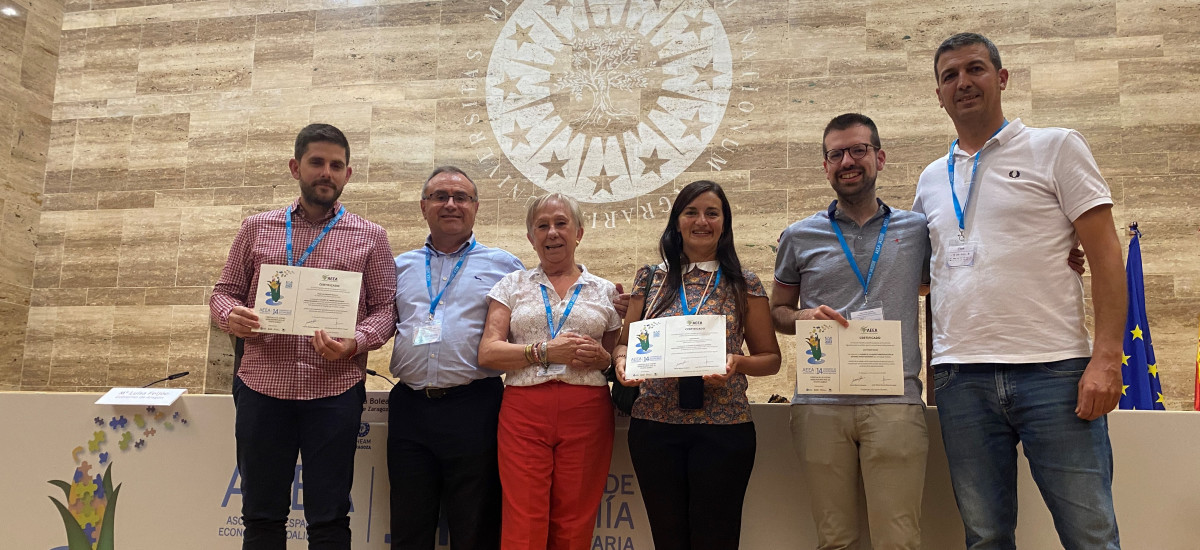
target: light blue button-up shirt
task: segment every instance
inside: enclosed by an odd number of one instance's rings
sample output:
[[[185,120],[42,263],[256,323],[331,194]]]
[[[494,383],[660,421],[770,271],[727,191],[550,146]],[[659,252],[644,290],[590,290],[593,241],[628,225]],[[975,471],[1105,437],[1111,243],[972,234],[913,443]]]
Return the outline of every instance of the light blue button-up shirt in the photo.
[[[397,292],[395,302],[398,316],[397,331],[390,367],[392,375],[413,389],[454,387],[492,376],[500,376],[500,372],[477,367],[478,350],[488,309],[487,294],[496,283],[509,273],[524,269],[520,260],[506,251],[477,244],[470,249],[475,240],[473,236],[452,254],[445,254],[433,248],[431,239],[427,238],[424,247],[401,254],[395,258],[397,274]],[[429,319],[430,295],[426,283],[425,259],[429,253],[434,297],[445,286],[458,260],[466,253],[466,259],[457,275],[442,295],[434,317],[441,323],[441,338],[437,342],[414,346],[414,336],[419,326]]]

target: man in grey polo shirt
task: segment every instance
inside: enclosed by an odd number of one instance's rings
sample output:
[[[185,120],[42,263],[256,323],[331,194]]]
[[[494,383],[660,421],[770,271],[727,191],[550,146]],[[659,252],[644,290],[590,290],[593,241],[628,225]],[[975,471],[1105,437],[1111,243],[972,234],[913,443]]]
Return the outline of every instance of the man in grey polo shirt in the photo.
[[[858,491],[860,476],[865,489],[872,546],[876,548],[916,549],[920,547],[920,518],[928,441],[919,373],[923,365],[918,344],[919,288],[928,277],[930,250],[926,220],[921,214],[891,208],[876,198],[876,178],[886,161],[875,124],[866,116],[850,112],[834,118],[825,129],[823,140],[824,169],[837,198],[826,210],[790,225],[780,236],[771,306],[776,331],[795,335],[795,320],[833,320],[845,325],[847,318],[901,320],[904,361],[903,395],[878,396],[826,395],[794,395],[791,416],[793,440],[811,496],[819,550],[854,547],[859,536]]]

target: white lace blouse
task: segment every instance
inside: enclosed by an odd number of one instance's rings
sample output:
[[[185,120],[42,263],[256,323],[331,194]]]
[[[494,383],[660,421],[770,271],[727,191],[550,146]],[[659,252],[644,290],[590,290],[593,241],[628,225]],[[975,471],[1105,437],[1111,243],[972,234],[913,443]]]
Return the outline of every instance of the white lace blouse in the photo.
[[[493,287],[487,296],[511,309],[510,324],[510,342],[523,345],[549,340],[550,334],[541,287],[546,286],[554,321],[558,325],[574,291],[573,285],[564,298],[560,298],[540,266],[533,269],[510,273]],[[612,304],[618,295],[613,283],[589,273],[584,266],[579,266],[582,272],[576,284],[583,286],[561,331],[589,336],[601,342],[604,333],[621,329],[621,320]],[[564,373],[539,376],[536,365],[505,373],[505,384],[512,386],[531,386],[554,380],[576,385],[603,386],[608,384],[601,370],[579,369],[568,365]]]

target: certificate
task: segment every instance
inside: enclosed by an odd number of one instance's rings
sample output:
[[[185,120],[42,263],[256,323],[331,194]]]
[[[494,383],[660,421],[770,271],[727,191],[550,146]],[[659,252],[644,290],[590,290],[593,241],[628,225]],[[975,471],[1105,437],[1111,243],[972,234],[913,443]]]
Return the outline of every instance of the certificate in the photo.
[[[796,321],[797,347],[797,372],[796,393],[801,394],[862,395],[904,395],[902,342],[900,321],[867,321],[851,320],[848,328],[832,321]]]
[[[724,315],[687,315],[644,320],[630,324],[630,332],[625,370],[625,379],[639,379],[696,376],[712,374],[724,374],[726,370],[726,320]]]
[[[316,330],[323,330],[334,338],[353,338],[356,325],[362,277],[361,273],[334,270],[265,264],[261,266],[254,310],[259,317],[260,327],[255,332],[312,336]]]

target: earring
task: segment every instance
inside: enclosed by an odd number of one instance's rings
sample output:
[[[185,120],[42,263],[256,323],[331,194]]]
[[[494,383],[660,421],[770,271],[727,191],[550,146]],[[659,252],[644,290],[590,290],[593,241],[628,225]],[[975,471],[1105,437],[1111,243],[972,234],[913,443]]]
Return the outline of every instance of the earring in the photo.
[[[579,239],[576,240],[576,245],[579,245],[581,242],[581,240]]]

